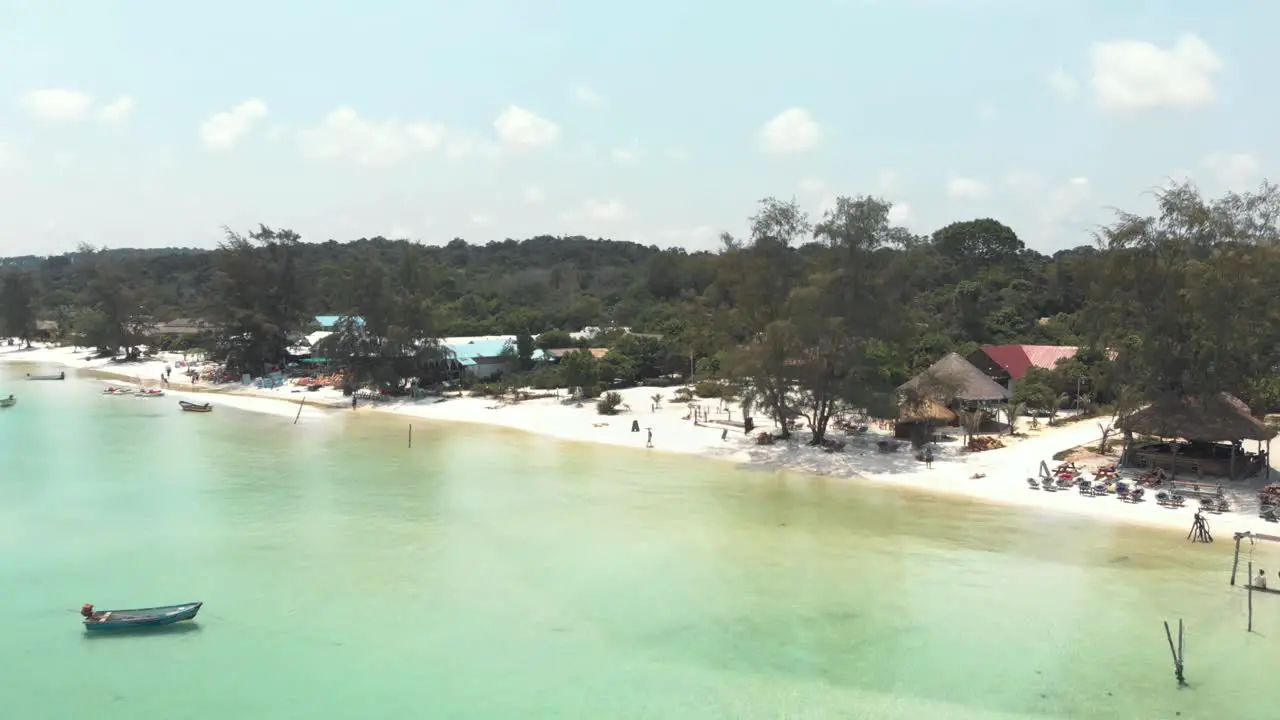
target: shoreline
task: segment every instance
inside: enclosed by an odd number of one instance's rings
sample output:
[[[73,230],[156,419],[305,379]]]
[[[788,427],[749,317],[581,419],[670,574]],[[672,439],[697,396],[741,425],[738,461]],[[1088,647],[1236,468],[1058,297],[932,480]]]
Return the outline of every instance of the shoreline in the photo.
[[[476,424],[515,430],[560,440],[696,456],[752,468],[849,480],[933,495],[1168,530],[1189,531],[1198,504],[1191,497],[1183,508],[1171,509],[1158,506],[1152,496],[1140,503],[1121,502],[1113,495],[1094,497],[1082,495],[1075,489],[1051,491],[1029,489],[1025,478],[1036,476],[1042,460],[1055,468],[1054,454],[1099,440],[1098,419],[1087,419],[1042,430],[1023,438],[999,437],[1007,447],[973,453],[959,451],[959,440],[940,444],[931,469],[916,461],[907,446],[891,453],[878,452],[874,442],[887,436],[873,428],[863,435],[829,434],[846,442],[844,451],[829,453],[794,440],[769,446],[755,445],[753,434],[773,429],[767,421],[749,436],[739,427],[714,424],[716,418],[741,420],[741,408],[712,399],[694,400],[713,419],[712,424],[693,424],[687,406],[667,402],[677,388],[638,387],[622,390],[623,404],[618,415],[598,415],[592,402],[576,403],[553,397],[505,404],[494,398],[465,397],[411,401],[363,402],[355,412],[443,424]],[[181,400],[215,395],[223,405],[245,411],[293,417],[300,402],[318,410],[350,412],[350,400],[331,388],[310,392],[283,387],[270,389],[171,382],[166,392]],[[0,350],[0,361],[55,366],[128,385],[158,385],[163,365],[178,358],[172,355],[115,368],[108,359],[87,359],[88,352],[60,346],[25,350]],[[1223,514],[1205,513],[1216,539],[1229,538],[1234,531],[1276,532],[1272,525],[1258,517],[1257,489],[1267,482],[1261,476],[1224,484],[1233,510]],[[652,428],[653,448],[645,448]],[[651,396],[663,396],[655,407]]]

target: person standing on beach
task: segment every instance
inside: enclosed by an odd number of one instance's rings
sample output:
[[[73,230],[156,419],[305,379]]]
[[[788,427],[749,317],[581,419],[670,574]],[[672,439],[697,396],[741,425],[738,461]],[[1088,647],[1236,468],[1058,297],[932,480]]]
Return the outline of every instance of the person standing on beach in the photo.
[[[1265,575],[1265,570],[1259,569],[1256,577],[1254,578],[1252,583],[1253,587],[1260,589],[1267,589],[1267,581]]]
[[[647,441],[646,448],[653,448],[653,433],[652,428],[647,428]]]
[[[924,460],[927,469],[931,469],[934,458],[933,452],[931,447],[927,447],[924,452]]]

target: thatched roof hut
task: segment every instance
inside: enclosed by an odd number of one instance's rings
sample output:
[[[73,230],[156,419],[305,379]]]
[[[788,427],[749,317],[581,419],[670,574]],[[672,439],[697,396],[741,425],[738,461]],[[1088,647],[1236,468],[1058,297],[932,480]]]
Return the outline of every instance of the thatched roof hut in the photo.
[[[899,395],[929,398],[945,405],[954,400],[969,402],[992,401],[1006,402],[1011,396],[1009,390],[1001,386],[962,356],[953,352],[948,354],[898,388]]]
[[[1122,420],[1118,425],[1122,431],[1165,438],[1181,438],[1194,441],[1217,442],[1244,440],[1267,441],[1276,436],[1277,432],[1252,415],[1248,407],[1236,397],[1226,393],[1218,393],[1207,397],[1171,399],[1153,403]]]
[[[955,421],[958,417],[948,407],[933,399],[924,398],[915,401],[903,404],[899,409],[897,421],[901,423],[929,423],[948,424]]]

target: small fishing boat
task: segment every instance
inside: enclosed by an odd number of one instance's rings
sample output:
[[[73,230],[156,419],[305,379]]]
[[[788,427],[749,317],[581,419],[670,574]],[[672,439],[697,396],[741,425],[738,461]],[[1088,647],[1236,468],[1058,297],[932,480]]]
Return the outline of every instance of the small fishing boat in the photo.
[[[179,401],[180,408],[184,411],[188,412],[205,413],[211,412],[213,408],[210,403],[198,404],[185,401]]]
[[[15,406],[17,402],[16,397],[12,395],[5,398],[0,398],[0,408],[10,408]]]
[[[138,390],[135,394],[136,397],[150,397],[155,398],[164,396],[164,391],[157,388],[143,388]]]
[[[84,619],[84,625],[87,631],[113,630],[158,627],[194,619],[202,606],[202,601],[182,604],[140,609],[97,611],[92,604],[85,604],[81,609],[80,613]]]
[[[132,395],[135,391],[130,388],[112,386],[103,390],[101,394],[115,396]]]
[[[26,377],[29,380],[65,380],[65,371],[56,374],[32,375],[28,373]]]

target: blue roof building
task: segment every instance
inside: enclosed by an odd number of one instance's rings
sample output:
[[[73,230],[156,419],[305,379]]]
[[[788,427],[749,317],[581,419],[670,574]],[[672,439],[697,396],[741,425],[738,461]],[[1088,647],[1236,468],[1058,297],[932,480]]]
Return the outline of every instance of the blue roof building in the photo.
[[[317,315],[314,319],[317,324],[323,329],[328,330],[332,330],[336,324],[347,316],[337,315]],[[359,326],[364,326],[364,318],[357,316],[350,318]]]

